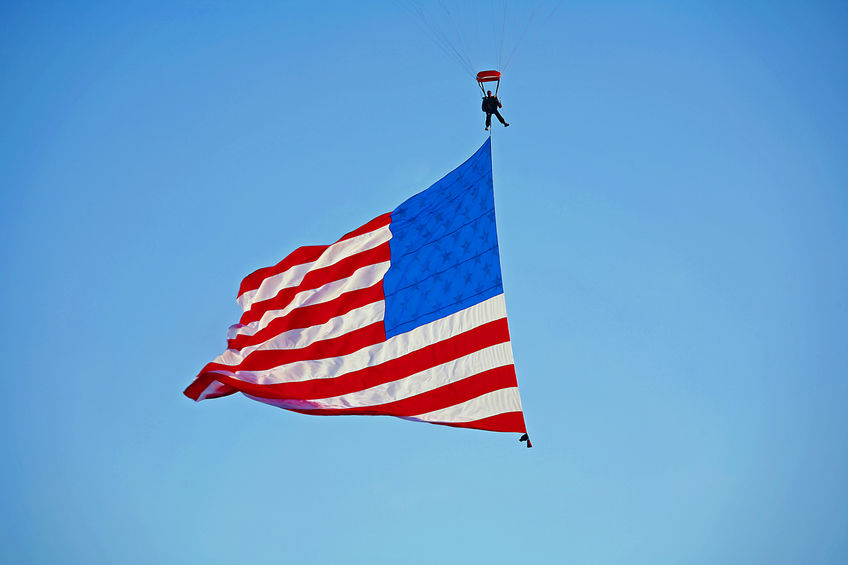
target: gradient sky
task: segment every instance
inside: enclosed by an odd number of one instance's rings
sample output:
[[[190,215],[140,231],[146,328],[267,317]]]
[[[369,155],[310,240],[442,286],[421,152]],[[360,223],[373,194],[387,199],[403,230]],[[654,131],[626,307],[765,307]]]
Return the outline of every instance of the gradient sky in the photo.
[[[3,296],[2,353],[10,363],[0,413],[3,461],[0,471],[0,563],[305,563],[844,564],[848,560],[848,7],[844,2],[664,2],[568,2],[529,30],[500,88],[510,129],[494,129],[493,161],[503,277],[523,405],[534,448],[525,450],[514,435],[446,428],[381,417],[309,418],[235,396],[196,405],[181,394],[198,370],[225,348],[225,330],[240,315],[234,297],[241,277],[305,244],[327,244],[426,187],[470,156],[486,138],[475,83],[439,49],[408,7],[390,2],[4,3],[0,10],[0,222]],[[482,32],[480,68],[496,66],[500,49]],[[515,39],[524,5],[506,25]]]

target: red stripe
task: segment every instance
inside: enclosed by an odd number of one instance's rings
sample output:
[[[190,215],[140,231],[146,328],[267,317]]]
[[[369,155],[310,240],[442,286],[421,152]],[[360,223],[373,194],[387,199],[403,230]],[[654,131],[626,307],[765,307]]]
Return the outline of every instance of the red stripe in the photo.
[[[341,414],[360,415],[389,415],[401,417],[415,416],[450,407],[465,402],[494,391],[517,386],[517,382],[514,365],[506,365],[482,372],[463,379],[414,396],[383,404],[365,407],[343,408],[293,409],[291,411],[315,415]]]
[[[295,250],[281,261],[272,267],[266,267],[253,272],[243,279],[238,293],[239,297],[246,292],[258,289],[266,278],[282,273],[294,266],[300,264],[313,262],[319,258],[330,245],[323,246],[304,246]],[[377,217],[339,239],[336,243],[373,231],[391,223],[391,214],[387,213]]]
[[[228,349],[239,350],[248,346],[262,343],[285,331],[319,325],[327,322],[332,318],[345,314],[356,308],[384,300],[382,280],[370,287],[347,292],[332,300],[322,303],[296,308],[284,316],[274,319],[264,328],[253,335],[241,334],[232,339],[228,340]]]
[[[468,422],[456,423],[426,422],[441,425],[455,427],[475,429],[499,432],[527,433],[523,414],[520,410],[514,412],[508,412],[485,418]]]
[[[240,391],[232,387],[227,387],[227,388],[214,393],[208,394],[205,399],[219,398],[231,395]]]
[[[193,400],[198,401],[201,395],[213,381],[217,380],[217,375],[214,373],[202,373],[184,390],[184,394]],[[233,394],[240,391],[236,388],[228,385],[227,388],[217,394],[208,396],[207,398],[216,398]]]
[[[391,213],[385,213],[373,219],[362,226],[346,234],[337,241],[343,241],[369,232],[374,231],[391,223]]]
[[[254,396],[275,399],[298,400],[306,400],[339,396],[404,378],[424,370],[459,358],[484,348],[509,341],[509,335],[506,318],[502,318],[488,323],[448,339],[427,346],[379,365],[371,366],[333,378],[319,379],[287,383],[259,384],[242,381],[237,378],[215,374],[211,377]]]
[[[442,422],[423,422],[427,423],[452,427],[472,429],[497,432],[518,433],[522,434],[527,433],[526,426],[522,411],[513,411],[504,413],[489,417],[471,421],[458,423]],[[325,415],[349,415],[344,413],[333,412]]]
[[[284,309],[298,293],[305,291],[319,288],[324,285],[332,282],[350,277],[360,268],[390,260],[391,254],[389,241],[376,247],[350,256],[334,264],[329,266],[309,271],[298,286],[284,288],[274,297],[252,304],[249,310],[242,315],[240,322],[245,325],[258,320],[268,311]]]
[[[303,246],[295,250],[274,266],[259,269],[248,275],[244,278],[240,286],[238,294],[239,297],[247,292],[258,289],[266,278],[282,273],[294,266],[305,263],[310,263],[318,259],[321,255],[329,246]]]
[[[384,322],[381,320],[335,338],[317,341],[305,347],[296,349],[268,350],[256,350],[249,354],[237,365],[227,365],[213,362],[206,365],[202,372],[206,372],[218,370],[237,371],[241,370],[250,371],[258,371],[271,369],[278,366],[298,361],[331,358],[350,354],[363,348],[381,342],[385,340],[385,333]]]

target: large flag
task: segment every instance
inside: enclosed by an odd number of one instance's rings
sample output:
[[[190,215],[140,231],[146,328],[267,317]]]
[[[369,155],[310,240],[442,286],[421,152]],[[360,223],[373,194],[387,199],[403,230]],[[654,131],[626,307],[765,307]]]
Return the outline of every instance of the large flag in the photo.
[[[227,350],[203,368],[184,394],[197,401],[240,392],[252,399],[297,412],[316,415],[389,415],[415,421],[486,430],[526,434],[507,324],[496,231],[491,160],[491,143],[488,139],[471,158],[426,190],[410,198],[388,214],[381,215],[328,246],[299,247],[275,266],[257,270],[242,281],[237,300],[244,311],[238,324],[229,327]]]

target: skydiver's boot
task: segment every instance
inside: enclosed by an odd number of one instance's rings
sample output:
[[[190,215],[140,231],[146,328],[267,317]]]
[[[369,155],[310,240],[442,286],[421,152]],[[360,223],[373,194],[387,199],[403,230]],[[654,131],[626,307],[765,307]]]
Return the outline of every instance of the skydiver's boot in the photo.
[[[510,124],[508,123],[504,123],[504,127],[509,127]]]

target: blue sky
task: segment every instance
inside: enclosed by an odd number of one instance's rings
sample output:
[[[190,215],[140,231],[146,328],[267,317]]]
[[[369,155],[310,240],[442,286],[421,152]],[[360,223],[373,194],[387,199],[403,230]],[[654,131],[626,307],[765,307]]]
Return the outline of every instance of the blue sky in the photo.
[[[6,3],[0,10],[0,222],[4,316],[1,351],[10,362],[2,403],[0,561],[7,563],[453,563],[838,564],[848,560],[848,302],[848,108],[848,7],[838,2],[564,2],[549,19],[537,18],[507,70],[501,92],[509,130],[494,130],[493,157],[503,279],[525,415],[535,448],[523,450],[516,437],[373,417],[318,418],[298,415],[236,397],[195,404],[180,394],[196,372],[224,348],[226,327],[239,317],[234,297],[241,277],[305,244],[324,244],[395,206],[468,158],[485,140],[476,84],[436,45],[410,9],[395,3]],[[477,29],[475,64],[492,68],[500,49]],[[509,36],[514,42],[528,9],[510,4]]]

